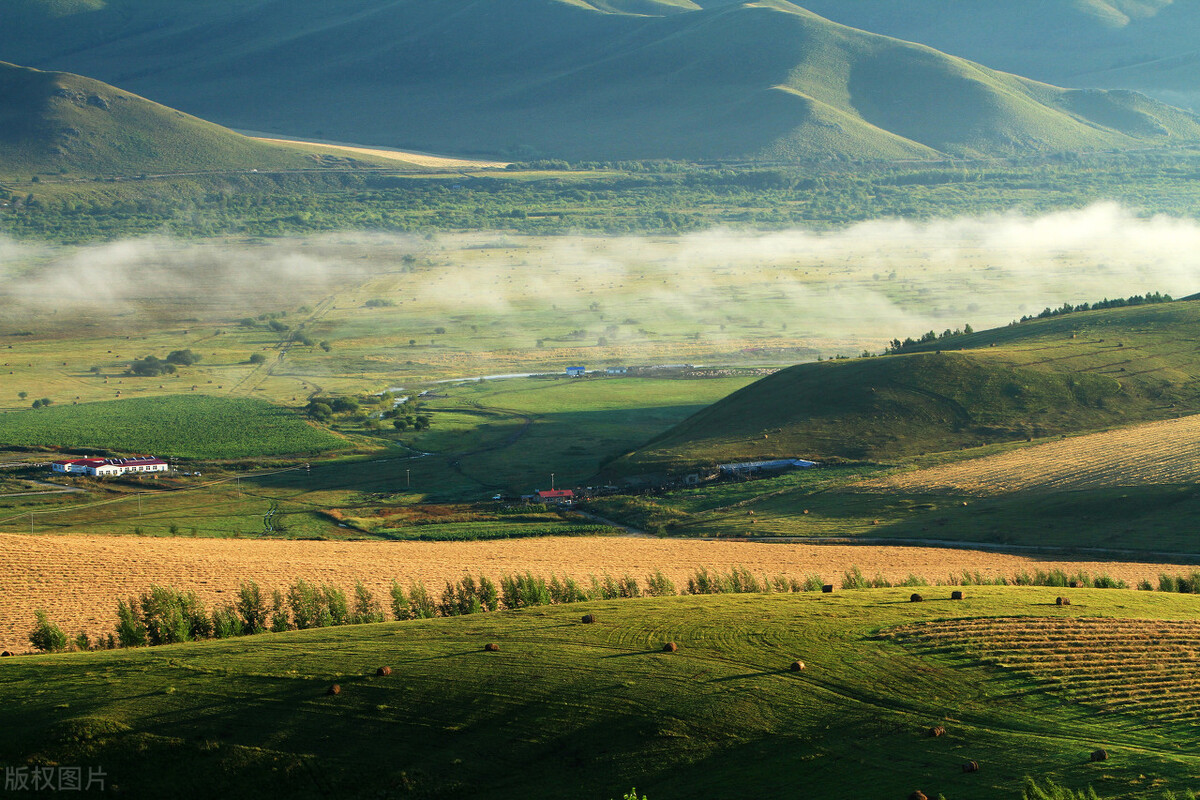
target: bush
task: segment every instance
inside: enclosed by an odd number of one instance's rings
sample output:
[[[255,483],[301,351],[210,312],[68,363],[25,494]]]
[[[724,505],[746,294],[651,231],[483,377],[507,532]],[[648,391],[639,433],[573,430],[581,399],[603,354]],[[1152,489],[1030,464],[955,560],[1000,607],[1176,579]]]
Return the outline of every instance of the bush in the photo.
[[[257,365],[263,364],[267,360],[265,354],[255,352],[249,356],[248,363],[252,364]]]
[[[153,645],[169,644],[207,638],[212,631],[209,617],[193,593],[183,593],[171,588],[152,585],[150,591],[141,595],[140,604],[148,644]]]
[[[858,567],[854,566],[843,574],[841,585],[841,589],[864,589],[870,586]]]
[[[271,632],[281,632],[289,630],[290,623],[287,609],[282,592],[278,590],[274,590],[272,594],[272,607],[270,627]]]
[[[67,636],[58,626],[50,622],[44,610],[38,609],[35,613],[36,624],[34,628],[29,634],[28,638],[31,644],[37,649],[44,652],[61,652],[67,648]]]
[[[189,349],[172,351],[166,358],[165,361],[170,364],[189,366],[193,365],[201,360],[201,356],[195,353]]]
[[[322,626],[323,619],[324,601],[323,595],[319,589],[301,579],[289,588],[287,599],[291,612],[292,620],[296,629],[303,630]]]
[[[267,628],[268,622],[268,615],[265,598],[259,586],[251,580],[241,584],[239,589],[236,609],[240,617],[242,628],[246,634],[256,634],[264,632]]]
[[[393,618],[398,621],[408,620],[413,618],[412,606],[405,590],[397,581],[393,580],[390,591],[391,599],[391,607]]]
[[[410,586],[409,599],[413,618],[420,619],[430,619],[436,615],[435,605],[428,593],[423,583],[415,582]]]
[[[212,623],[213,635],[218,639],[230,638],[243,635],[247,631],[237,608],[232,605],[227,605],[213,610]]]
[[[646,595],[652,597],[674,596],[677,594],[675,584],[659,570],[653,575],[647,577],[647,582]]]
[[[148,644],[147,629],[137,611],[138,606],[136,600],[132,596],[127,604],[124,600],[118,600],[118,621],[116,629],[117,641],[121,648],[144,646]]]
[[[1047,778],[1044,784],[1040,786],[1031,778],[1026,778],[1026,783],[1022,793],[1023,800],[1100,800],[1094,790],[1090,787],[1086,790],[1073,791],[1055,784],[1052,780]]]
[[[384,616],[382,607],[372,594],[360,581],[356,581],[355,590],[355,601],[354,610],[351,620],[353,624],[366,624],[384,622]]]

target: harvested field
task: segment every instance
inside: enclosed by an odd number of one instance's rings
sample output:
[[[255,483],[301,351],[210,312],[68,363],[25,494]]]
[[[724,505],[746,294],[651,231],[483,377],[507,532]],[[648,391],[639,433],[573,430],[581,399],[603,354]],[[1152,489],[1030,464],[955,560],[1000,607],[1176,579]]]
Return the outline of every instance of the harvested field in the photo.
[[[908,472],[855,484],[853,490],[897,491],[918,494],[947,493],[985,496],[1032,489],[1080,489],[1194,482],[1200,479],[1200,415],[1133,426],[1123,429],[1074,437],[967,461]]]
[[[458,580],[465,572],[493,577],[525,571],[586,579],[591,575],[634,576],[644,584],[647,575],[660,570],[680,587],[699,566],[725,571],[739,565],[758,575],[819,576],[834,583],[850,566],[897,583],[912,574],[937,582],[968,571],[990,577],[1058,568],[1071,572],[1103,573],[1134,585],[1138,580],[1187,571],[1183,567],[1149,563],[1081,561],[932,548],[754,543],[600,537],[546,538],[489,542],[350,542],[82,536],[0,535],[0,649],[29,650],[26,634],[33,627],[34,609],[41,608],[72,637],[81,630],[93,636],[112,631],[117,599],[142,592],[154,583],[194,591],[208,607],[231,602],[240,581],[253,579],[265,589],[284,589],[297,579],[351,589],[358,578],[383,601],[392,580],[421,581],[436,595],[447,580]]]
[[[924,652],[950,653],[980,663],[1017,671],[1054,690],[1066,692],[1072,699],[1110,713],[1128,713],[1162,722],[1196,724],[1200,721],[1200,690],[1194,678],[1200,667],[1200,623],[1195,621],[1131,620],[1104,618],[1052,618],[1031,617],[958,620],[906,626],[889,632],[899,641]]]

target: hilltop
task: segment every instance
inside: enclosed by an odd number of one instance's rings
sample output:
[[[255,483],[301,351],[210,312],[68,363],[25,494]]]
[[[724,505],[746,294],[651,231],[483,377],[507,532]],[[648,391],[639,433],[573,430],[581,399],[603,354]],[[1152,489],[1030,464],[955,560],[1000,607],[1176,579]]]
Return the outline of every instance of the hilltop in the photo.
[[[1195,349],[1180,344],[1200,334],[1200,302],[1189,301],[1067,314],[959,336],[929,344],[905,354],[801,364],[767,377],[710,406],[639,449],[611,463],[606,470],[618,474],[682,468],[690,465],[789,456],[829,460],[885,460],[1106,428],[1200,412],[1200,392],[1191,378],[1200,361]]]
[[[1171,103],[1192,108],[1200,107],[1200,93],[1195,89],[1200,72],[1194,33],[1200,25],[1200,7],[1194,3],[1153,0],[1019,0],[999,4],[945,0],[857,0],[849,3],[838,0],[808,0],[806,7],[841,23],[924,44],[1001,69],[1061,85],[1135,89]]]
[[[1092,785],[1102,798],[1160,798],[1166,788],[1183,794],[1196,771],[1194,669],[1195,623],[1195,602],[1190,596],[1117,590],[1040,587],[966,587],[966,600],[951,602],[949,587],[919,587],[927,602],[909,603],[910,588],[798,594],[698,596],[547,606],[453,618],[310,630],[151,648],[4,659],[0,664],[0,757],[5,763],[100,764],[122,795],[175,797],[346,796],[617,798],[634,785],[652,799],[785,797],[801,786],[817,797],[902,797],[919,789],[931,797],[997,799],[1017,796],[1027,775],[1082,789]],[[1110,755],[1104,764],[1088,763],[1097,747]],[[1065,593],[1074,605],[1054,604]]]
[[[315,156],[298,150],[260,143],[223,128],[95,80],[67,73],[43,71],[0,62],[0,175],[26,175],[38,172],[65,172],[90,175],[133,175],[158,172],[204,171],[226,169],[312,168],[320,163]]]
[[[229,127],[442,152],[499,154],[520,160],[548,157],[575,159],[912,159],[1162,147],[1200,141],[1200,124],[1189,115],[1132,92],[1073,92],[1000,72],[932,49],[838,25],[786,0],[740,3],[675,0],[437,0],[421,2],[274,2],[164,4],[142,0],[49,3],[19,0],[14,18],[0,34],[0,50],[35,66],[92,74]]]

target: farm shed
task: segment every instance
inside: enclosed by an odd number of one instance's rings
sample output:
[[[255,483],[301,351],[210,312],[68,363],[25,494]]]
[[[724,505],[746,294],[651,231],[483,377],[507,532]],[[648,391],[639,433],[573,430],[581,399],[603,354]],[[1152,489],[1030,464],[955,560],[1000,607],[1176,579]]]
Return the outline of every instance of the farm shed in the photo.
[[[566,375],[573,377],[579,377],[585,375],[586,369],[584,366],[568,366],[566,369]]]
[[[82,474],[95,477],[116,476],[132,473],[148,473],[165,472],[169,470],[169,464],[164,460],[150,456],[136,456],[127,458],[92,458],[56,461],[52,463],[51,468],[53,472],[67,474]]]
[[[570,504],[574,499],[574,491],[569,490],[541,490],[536,493],[537,498],[543,502],[548,502]]]
[[[722,475],[745,475],[768,471],[781,471],[795,468],[806,469],[818,466],[816,462],[809,461],[797,458],[782,459],[735,463],[718,465],[719,470]]]

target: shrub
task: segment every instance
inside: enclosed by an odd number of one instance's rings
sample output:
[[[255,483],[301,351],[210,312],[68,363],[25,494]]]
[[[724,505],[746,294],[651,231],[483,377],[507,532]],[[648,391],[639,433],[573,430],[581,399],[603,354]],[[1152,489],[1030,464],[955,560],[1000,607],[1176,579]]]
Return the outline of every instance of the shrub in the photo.
[[[429,595],[423,583],[415,582],[410,586],[409,599],[413,618],[420,619],[426,619],[435,617],[435,608],[433,600]]]
[[[1100,800],[1092,787],[1076,792],[1057,785],[1051,779],[1047,778],[1044,784],[1040,786],[1031,778],[1027,778],[1022,794],[1022,800]]]
[[[380,604],[373,595],[360,581],[356,581],[355,588],[355,601],[352,622],[358,624],[378,623],[384,621],[384,614]]]
[[[284,597],[280,590],[274,590],[272,594],[272,607],[270,623],[270,630],[273,632],[281,632],[289,630],[290,624],[287,608],[285,604]]]
[[[127,603],[123,600],[118,600],[118,620],[116,630],[118,644],[121,648],[144,646],[148,644],[147,629],[137,611],[137,601],[131,597]]]
[[[44,610],[38,609],[35,613],[36,624],[34,628],[29,634],[28,638],[31,644],[37,649],[44,652],[61,652],[67,648],[67,637],[60,627],[50,622]]]
[[[322,593],[315,587],[300,579],[288,590],[288,603],[290,607],[292,619],[296,628],[302,630],[321,626],[324,605]]]
[[[802,587],[803,591],[810,592],[818,592],[822,591],[825,584],[822,576],[816,575],[810,575],[805,578]]]
[[[869,584],[858,567],[854,566],[850,570],[845,572],[842,578],[841,589],[861,589],[868,588]]]
[[[621,578],[618,584],[618,596],[621,598],[637,598],[642,596],[642,591],[637,579],[627,574]]]
[[[265,354],[255,352],[249,356],[248,363],[258,365],[265,363],[267,361]]]
[[[91,649],[92,645],[88,635],[84,632],[80,632],[77,636],[74,643],[77,650],[82,651],[86,651]]]
[[[140,606],[148,644],[153,645],[169,644],[206,638],[212,634],[210,618],[192,592],[183,593],[172,588],[152,585],[149,591],[140,596]]]
[[[490,579],[481,575],[477,589],[479,601],[483,609],[487,611],[495,611],[499,609],[500,600],[497,585]]]
[[[239,588],[236,609],[240,616],[241,626],[245,634],[256,634],[264,632],[268,625],[268,614],[265,598],[259,587],[254,581],[250,580],[241,584]]]
[[[1158,582],[1158,591],[1163,592],[1176,592],[1176,581],[1173,575],[1160,574]]]
[[[647,582],[646,595],[652,597],[674,596],[677,594],[675,585],[660,570],[652,575],[647,577]]]
[[[230,638],[243,635],[247,630],[244,625],[244,621],[236,607],[232,605],[225,606],[214,609],[212,616],[212,627],[214,637],[218,639]]]
[[[345,594],[339,589],[329,585],[323,585],[321,591],[324,603],[322,619],[327,626],[337,626],[349,624],[350,620],[350,615]]]
[[[413,613],[412,608],[405,590],[397,581],[393,580],[390,591],[391,601],[391,607],[393,618],[398,621],[403,621],[413,618]]]

